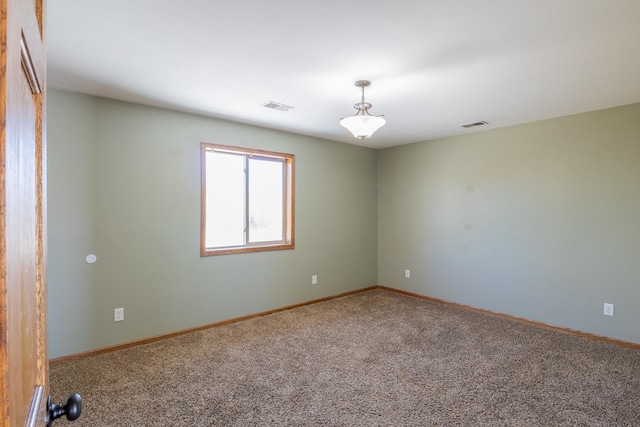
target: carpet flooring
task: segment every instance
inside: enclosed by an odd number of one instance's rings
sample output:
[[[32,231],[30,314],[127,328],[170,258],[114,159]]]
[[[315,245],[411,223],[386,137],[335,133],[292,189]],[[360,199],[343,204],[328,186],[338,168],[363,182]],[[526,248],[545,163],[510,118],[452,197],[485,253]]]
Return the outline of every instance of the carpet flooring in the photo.
[[[72,426],[545,426],[640,426],[640,351],[386,291],[374,290],[110,353],[51,365],[50,374],[51,393],[55,402],[62,402],[74,391],[83,396],[83,414]]]

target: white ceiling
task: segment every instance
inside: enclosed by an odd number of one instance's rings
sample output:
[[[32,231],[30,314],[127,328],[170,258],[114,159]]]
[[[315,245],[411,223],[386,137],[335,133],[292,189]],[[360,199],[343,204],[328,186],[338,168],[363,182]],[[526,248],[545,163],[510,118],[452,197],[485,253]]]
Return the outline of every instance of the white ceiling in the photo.
[[[640,0],[142,0],[48,0],[48,82],[50,87],[173,109],[343,142],[379,148],[640,102]],[[373,106],[371,114],[384,114],[388,124],[364,141],[356,140],[337,121],[356,112],[352,106],[360,100],[360,90],[353,83],[362,78],[373,82],[364,95]],[[261,106],[270,100],[295,107],[286,113]],[[491,123],[468,131],[459,125],[482,120]]]

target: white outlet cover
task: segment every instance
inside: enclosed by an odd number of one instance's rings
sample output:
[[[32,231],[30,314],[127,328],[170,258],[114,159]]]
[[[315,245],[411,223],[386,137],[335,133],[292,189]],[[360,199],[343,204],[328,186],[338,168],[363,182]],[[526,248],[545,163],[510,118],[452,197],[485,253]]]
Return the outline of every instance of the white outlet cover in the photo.
[[[604,303],[604,309],[603,314],[607,316],[614,316],[614,304],[608,303]]]
[[[124,308],[117,308],[115,309],[114,310],[114,322],[124,321]]]
[[[407,269],[405,271],[405,278],[410,278],[410,271],[411,270]]]

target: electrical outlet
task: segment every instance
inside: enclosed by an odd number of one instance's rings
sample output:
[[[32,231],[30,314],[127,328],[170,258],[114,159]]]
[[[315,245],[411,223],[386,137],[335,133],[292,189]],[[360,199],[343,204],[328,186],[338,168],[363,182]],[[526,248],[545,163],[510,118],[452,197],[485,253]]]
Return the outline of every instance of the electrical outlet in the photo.
[[[318,276],[316,275],[312,275],[312,279],[311,281],[312,285],[316,285],[318,282]]]
[[[614,316],[614,304],[608,303],[604,303],[604,310],[603,314],[607,316]]]
[[[411,277],[411,273],[409,269],[406,269],[405,272],[405,278],[409,278]]]
[[[115,309],[114,310],[114,322],[124,321],[124,308],[117,308]]]

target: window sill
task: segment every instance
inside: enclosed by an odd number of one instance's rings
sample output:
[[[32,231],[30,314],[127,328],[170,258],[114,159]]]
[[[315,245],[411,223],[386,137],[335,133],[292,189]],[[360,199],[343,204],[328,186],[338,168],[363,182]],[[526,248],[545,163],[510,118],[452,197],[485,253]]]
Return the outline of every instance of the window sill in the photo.
[[[236,254],[245,253],[264,252],[269,251],[290,250],[294,249],[294,244],[292,243],[290,244],[277,244],[273,245],[253,246],[248,246],[228,248],[212,249],[211,248],[203,250],[200,255],[202,257],[224,255]]]

